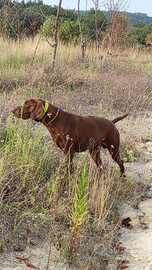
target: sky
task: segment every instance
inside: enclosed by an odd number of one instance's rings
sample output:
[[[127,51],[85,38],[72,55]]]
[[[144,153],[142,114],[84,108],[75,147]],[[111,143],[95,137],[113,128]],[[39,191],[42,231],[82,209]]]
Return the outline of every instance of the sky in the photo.
[[[138,12],[142,13],[146,13],[147,15],[152,17],[152,0],[127,0],[127,6],[130,6],[125,11],[133,13]],[[65,9],[76,9],[77,11],[78,0],[62,0],[62,4],[61,7]],[[87,10],[88,10],[92,7],[94,7],[93,1],[91,0],[80,0],[80,9],[86,10],[86,1],[87,3]],[[60,0],[43,0],[43,3],[51,6],[58,5],[59,1]],[[99,8],[102,10],[104,10],[103,6]],[[99,3],[103,2],[104,0],[99,1]],[[119,0],[115,0],[115,3],[119,1]],[[124,0],[123,2],[124,4],[126,0]],[[123,0],[120,0],[121,1]]]

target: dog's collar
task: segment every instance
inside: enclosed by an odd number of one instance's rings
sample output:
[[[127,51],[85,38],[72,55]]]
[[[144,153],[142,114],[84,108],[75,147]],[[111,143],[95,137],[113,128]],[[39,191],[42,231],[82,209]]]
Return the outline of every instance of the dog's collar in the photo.
[[[36,119],[34,120],[39,121],[43,118],[47,111],[49,107],[49,103],[50,102],[46,101],[45,102],[44,112]]]
[[[51,121],[48,121],[50,122],[46,124],[48,125],[54,121],[59,114],[60,110],[58,108],[56,114],[54,117]]]

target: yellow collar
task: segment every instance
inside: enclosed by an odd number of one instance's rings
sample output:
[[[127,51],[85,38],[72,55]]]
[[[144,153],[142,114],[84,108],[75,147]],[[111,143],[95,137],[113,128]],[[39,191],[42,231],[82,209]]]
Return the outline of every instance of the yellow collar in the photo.
[[[49,105],[49,102],[45,101],[44,113],[43,111],[42,115],[40,115],[37,119],[38,121],[42,119],[46,113],[48,109]]]

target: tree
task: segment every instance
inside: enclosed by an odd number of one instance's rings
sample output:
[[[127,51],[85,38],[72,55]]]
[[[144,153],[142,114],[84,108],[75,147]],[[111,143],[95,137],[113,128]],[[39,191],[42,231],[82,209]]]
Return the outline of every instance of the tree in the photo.
[[[58,6],[56,18],[53,15],[51,18],[47,18],[47,19],[44,23],[39,32],[41,36],[45,37],[46,40],[51,47],[53,47],[52,61],[51,65],[51,69],[54,70],[55,66],[55,62],[57,49],[58,41],[58,32],[59,26],[60,12],[62,0],[59,0],[59,4]],[[49,38],[52,37],[54,39],[54,43],[53,44],[49,42]]]
[[[145,41],[147,46],[152,46],[152,33],[149,33],[146,37]]]
[[[128,0],[104,0],[104,5],[106,10],[107,8],[108,12],[108,26],[106,32],[106,34],[103,40],[103,44],[105,43],[104,47],[105,46],[109,47],[108,48],[109,51],[113,45],[114,32],[116,32],[116,23],[118,27],[118,24],[116,22],[118,19],[118,14],[122,11],[124,12],[125,8],[126,10],[128,6],[127,7]]]
[[[102,36],[102,34],[106,29],[107,23],[107,19],[103,13],[102,11],[98,10],[97,11],[96,15],[97,19],[96,17],[97,23],[97,27],[95,24],[95,9],[93,8],[91,8],[90,11],[89,10],[86,16],[87,33],[89,37],[90,35],[93,41],[94,39],[95,41],[96,36],[95,36],[97,31],[98,35],[99,40]]]
[[[48,43],[51,47],[52,46],[49,40],[49,38],[53,38],[55,27],[55,18],[56,17],[52,16],[48,18],[47,18],[44,22],[39,31],[40,36],[44,38]]]
[[[18,3],[20,2],[14,1],[15,2],[7,1],[6,0],[3,2],[3,6],[1,6],[0,11],[1,14],[0,19],[0,31],[3,36],[11,38],[16,40],[21,38],[26,35],[28,36],[32,36],[36,35],[37,32],[40,27],[43,23],[43,18],[42,14],[37,12],[34,8],[34,6],[26,6],[24,2]]]
[[[85,43],[83,37],[83,33],[81,24],[80,15],[80,0],[78,0],[78,15],[79,27],[81,39],[81,43],[82,55],[82,59],[84,59],[85,55]]]
[[[57,36],[59,23],[59,18],[61,6],[62,0],[59,0],[59,4],[58,8],[57,13],[55,24],[54,37],[54,44],[53,46],[54,50],[52,56],[52,70],[54,70],[55,64],[56,54],[57,50],[58,40]]]
[[[145,29],[146,28],[142,28],[132,27],[130,34],[130,40],[131,44],[145,45],[146,43],[145,44],[145,39],[147,35]]]
[[[77,15],[73,10],[69,9],[65,10],[61,9],[61,17],[66,20],[75,21],[77,20]]]
[[[144,23],[140,21],[136,22],[138,23],[135,23],[133,27],[141,28],[145,27],[145,23]]]
[[[98,26],[97,13],[99,5],[99,0],[92,0],[95,6],[95,21],[96,35],[95,34],[96,38],[96,44],[97,50],[99,50],[99,46],[98,31]]]
[[[129,38],[130,30],[128,26],[127,16],[126,18],[125,13],[120,14],[119,12],[114,18],[113,23],[113,31],[112,46],[122,47],[126,46],[129,42]]]
[[[142,27],[132,27],[130,35],[130,40],[132,44],[136,44],[145,46],[146,44],[147,46],[150,40],[150,36],[152,32],[152,24],[150,24],[146,26],[141,28]]]
[[[79,27],[79,23],[76,21],[63,21],[60,26],[59,28],[58,35],[59,33],[59,38],[63,43],[68,45],[69,42],[74,42],[72,43],[77,44],[80,36]]]

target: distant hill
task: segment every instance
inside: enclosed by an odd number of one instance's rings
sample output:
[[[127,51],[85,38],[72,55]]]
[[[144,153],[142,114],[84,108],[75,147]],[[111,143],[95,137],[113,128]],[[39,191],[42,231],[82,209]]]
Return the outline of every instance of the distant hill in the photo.
[[[130,25],[131,26],[132,26],[139,21],[143,22],[145,25],[145,26],[149,24],[152,24],[152,17],[147,16],[147,14],[145,13],[127,13],[127,15],[131,18]]]
[[[135,24],[140,21],[144,23],[145,25],[145,26],[149,24],[152,24],[152,17],[147,16],[147,14],[145,13],[132,13],[126,12],[126,14],[129,18],[129,24],[131,27]],[[108,11],[103,11],[104,14],[107,18],[109,13]]]
[[[129,18],[129,26],[131,27],[135,25],[136,23],[140,21],[144,23],[145,25],[145,26],[149,24],[152,24],[152,17],[147,16],[147,14],[145,13],[137,13],[139,12],[135,13],[125,12],[125,13]],[[109,12],[107,11],[102,10],[102,11],[107,18],[108,18],[109,14]],[[81,10],[80,13],[82,15],[86,15],[87,11]],[[73,11],[77,14],[78,14],[78,11],[74,9]],[[121,13],[123,13],[122,11]]]

